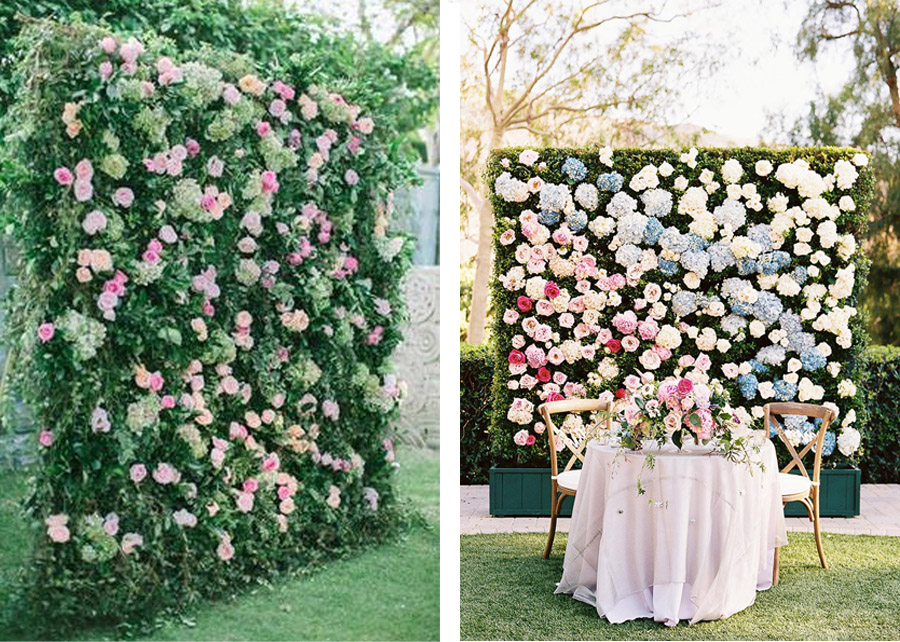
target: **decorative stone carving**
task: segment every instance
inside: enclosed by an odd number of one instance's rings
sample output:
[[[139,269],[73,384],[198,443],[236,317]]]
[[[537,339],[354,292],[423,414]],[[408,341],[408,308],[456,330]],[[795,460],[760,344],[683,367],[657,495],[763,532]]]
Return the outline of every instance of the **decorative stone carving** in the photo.
[[[439,448],[439,370],[440,354],[439,327],[439,266],[414,266],[407,277],[405,287],[409,318],[408,326],[404,329],[405,339],[394,354],[398,376],[409,384],[409,394],[402,404],[397,429],[401,441],[412,446]]]

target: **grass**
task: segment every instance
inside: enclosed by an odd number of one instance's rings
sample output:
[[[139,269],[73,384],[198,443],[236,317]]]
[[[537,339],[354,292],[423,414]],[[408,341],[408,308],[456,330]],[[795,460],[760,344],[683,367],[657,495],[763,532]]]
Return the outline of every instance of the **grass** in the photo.
[[[548,561],[541,560],[546,534],[471,535],[461,537],[461,640],[644,640],[732,640],[803,639],[826,640],[898,639],[900,624],[900,538],[825,534],[824,541],[830,568],[826,571],[819,566],[812,534],[789,533],[790,545],[783,550],[780,583],[772,589],[757,594],[756,604],[724,620],[668,628],[647,618],[615,625],[598,616],[596,609],[569,596],[553,594],[562,573],[565,534],[559,533],[551,557]]]
[[[148,640],[435,640],[439,637],[439,457],[437,452],[407,450],[399,454],[398,485],[402,495],[412,500],[426,518],[427,526],[416,527],[401,541],[377,547],[350,558],[329,564],[309,575],[274,581],[271,586],[254,589],[233,599],[207,603],[181,618],[150,632]],[[26,561],[28,544],[17,513],[16,500],[25,493],[25,475],[21,473],[0,473],[0,599],[16,568]],[[116,634],[112,628],[68,632],[68,639],[114,639]],[[19,630],[4,630],[0,625],[0,640],[27,639],[29,633]]]

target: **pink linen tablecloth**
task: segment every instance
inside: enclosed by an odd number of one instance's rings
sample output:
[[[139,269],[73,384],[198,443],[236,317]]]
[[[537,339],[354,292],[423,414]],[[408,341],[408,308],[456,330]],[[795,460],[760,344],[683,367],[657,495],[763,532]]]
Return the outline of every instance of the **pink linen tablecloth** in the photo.
[[[766,440],[759,455],[765,469],[735,463],[701,450],[657,453],[653,469],[642,467],[646,455],[620,453],[617,447],[589,443],[572,514],[562,578],[556,590],[593,606],[612,623],[647,617],[674,627],[680,620],[699,621],[725,618],[755,603],[756,591],[771,588],[775,548],[787,543],[774,445]],[[646,494],[638,495],[637,484],[639,477]]]

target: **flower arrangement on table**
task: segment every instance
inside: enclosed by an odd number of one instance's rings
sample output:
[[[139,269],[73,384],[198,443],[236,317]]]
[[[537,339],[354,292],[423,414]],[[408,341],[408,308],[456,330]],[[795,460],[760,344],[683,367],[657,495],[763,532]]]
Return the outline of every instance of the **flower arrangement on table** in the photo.
[[[491,428],[494,456],[522,464],[546,462],[545,427],[534,412],[537,405],[548,400],[583,397],[611,398],[629,372],[651,373],[661,382],[691,363],[728,391],[739,425],[760,428],[764,404],[771,400],[824,403],[839,415],[829,430],[824,451],[833,461],[851,461],[861,444],[857,422],[866,410],[858,386],[863,374],[865,337],[857,305],[865,280],[865,259],[855,239],[864,231],[872,184],[867,155],[856,150],[826,148],[645,150],[512,148],[494,151],[486,174],[493,188],[496,260],[492,296],[497,310],[494,329],[498,366],[495,376],[495,410]],[[801,422],[786,435],[799,445],[815,438],[815,425]]]

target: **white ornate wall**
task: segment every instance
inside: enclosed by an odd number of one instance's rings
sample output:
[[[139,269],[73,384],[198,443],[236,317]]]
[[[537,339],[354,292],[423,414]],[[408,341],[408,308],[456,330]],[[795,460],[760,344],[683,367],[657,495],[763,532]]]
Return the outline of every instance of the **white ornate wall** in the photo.
[[[439,442],[439,266],[414,265],[406,280],[405,287],[408,305],[409,323],[405,331],[406,338],[396,352],[397,374],[409,384],[409,394],[402,406],[398,429],[400,440],[409,445],[438,449]]]

